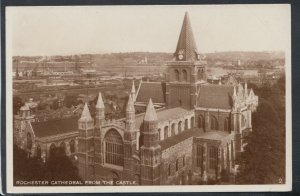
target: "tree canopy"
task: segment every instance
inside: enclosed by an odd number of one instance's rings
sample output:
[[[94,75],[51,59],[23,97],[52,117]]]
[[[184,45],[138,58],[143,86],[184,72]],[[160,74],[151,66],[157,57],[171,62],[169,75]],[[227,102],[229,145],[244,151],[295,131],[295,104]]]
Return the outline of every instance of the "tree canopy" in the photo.
[[[285,182],[285,115],[285,82],[284,77],[281,77],[276,84],[269,86],[264,86],[253,90],[259,95],[259,104],[256,112],[253,113],[252,121],[253,129],[251,133],[246,137],[247,145],[242,153],[239,162],[240,166],[240,172],[237,177],[237,184],[277,184]]]

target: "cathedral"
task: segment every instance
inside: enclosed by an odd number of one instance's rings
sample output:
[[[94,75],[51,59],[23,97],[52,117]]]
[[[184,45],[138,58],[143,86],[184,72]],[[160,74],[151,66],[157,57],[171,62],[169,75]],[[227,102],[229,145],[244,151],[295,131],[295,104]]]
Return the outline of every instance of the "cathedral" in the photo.
[[[47,158],[52,147],[63,146],[66,150],[66,154],[75,157],[80,177],[84,180],[126,180],[135,181],[135,185],[157,185],[190,184],[196,181],[220,180],[222,172],[234,175],[239,170],[236,161],[246,144],[243,139],[248,132],[252,131],[251,118],[252,113],[257,108],[258,98],[251,89],[247,89],[247,83],[242,84],[233,82],[222,84],[211,84],[207,82],[206,69],[208,65],[204,58],[198,53],[188,14],[186,12],[183,22],[173,61],[167,62],[166,82],[157,82],[141,81],[136,89],[134,83],[129,95],[125,118],[116,120],[105,120],[105,106],[100,92],[97,101],[95,118],[92,118],[87,104],[85,104],[80,119],[63,119],[53,122],[49,121],[43,122],[34,122],[27,105],[22,107],[19,115],[15,116],[14,142],[21,147],[30,151],[32,155]],[[138,111],[146,111],[137,115]]]

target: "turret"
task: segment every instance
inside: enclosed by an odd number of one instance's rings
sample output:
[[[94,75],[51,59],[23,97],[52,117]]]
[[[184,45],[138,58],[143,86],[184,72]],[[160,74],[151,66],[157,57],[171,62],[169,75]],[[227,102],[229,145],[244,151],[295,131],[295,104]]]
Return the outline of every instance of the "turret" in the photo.
[[[129,130],[134,130],[135,128],[135,113],[134,102],[133,98],[130,93],[126,109],[126,130],[131,131]]]
[[[95,122],[95,126],[96,128],[100,128],[102,123],[105,119],[105,109],[102,97],[101,92],[99,92],[98,99],[96,105],[96,109]]]
[[[91,116],[90,112],[86,103],[85,104],[80,118],[78,121],[78,133],[79,131],[78,138],[78,164],[79,176],[84,180],[90,179],[93,175],[93,171],[89,170],[89,166],[93,164],[92,159],[93,161],[94,143],[93,139],[94,131],[94,121],[92,117]]]
[[[133,164],[134,166],[133,155],[135,154],[137,142],[136,143],[136,139],[135,118],[135,114],[134,103],[130,93],[129,97],[126,110],[126,127],[124,131],[124,177],[128,180],[133,180]]]
[[[100,164],[104,163],[103,162],[103,156],[101,148],[103,140],[102,131],[102,127],[103,123],[105,120],[105,108],[101,92],[99,92],[98,99],[96,105],[95,125],[94,136],[94,144],[95,150],[94,159],[95,163]]]
[[[147,107],[143,122],[142,142],[141,151],[140,149],[141,155],[141,183],[147,185],[156,185],[160,184],[160,170],[159,170],[161,162],[161,147],[159,144],[158,121],[157,115],[151,99],[150,99]]]

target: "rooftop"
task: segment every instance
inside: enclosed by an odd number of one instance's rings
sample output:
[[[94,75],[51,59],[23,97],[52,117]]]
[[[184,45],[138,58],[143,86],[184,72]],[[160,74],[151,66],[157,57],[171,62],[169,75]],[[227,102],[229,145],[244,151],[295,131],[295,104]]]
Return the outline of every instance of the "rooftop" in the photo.
[[[165,84],[160,82],[146,82],[142,81],[138,90],[136,98],[136,102],[139,102],[148,103],[149,99],[151,98],[154,104],[155,103],[165,103]]]
[[[177,108],[164,109],[160,110],[156,110],[156,113],[158,121],[163,121],[168,120],[173,118],[174,119],[179,118],[185,114],[186,113],[190,111],[190,110],[185,109],[180,107],[175,107]],[[145,114],[144,112],[143,114],[136,115],[136,128],[139,128],[143,122]]]
[[[199,94],[197,100],[197,107],[211,108],[226,109],[231,109],[232,107],[232,97],[234,90],[234,86],[230,85],[220,85],[204,84],[206,85],[201,85],[200,88]]]
[[[32,122],[31,124],[36,137],[46,137],[51,136],[68,133],[70,132],[74,132],[78,130],[78,118],[70,118],[66,119],[63,119],[53,120],[41,122]]]

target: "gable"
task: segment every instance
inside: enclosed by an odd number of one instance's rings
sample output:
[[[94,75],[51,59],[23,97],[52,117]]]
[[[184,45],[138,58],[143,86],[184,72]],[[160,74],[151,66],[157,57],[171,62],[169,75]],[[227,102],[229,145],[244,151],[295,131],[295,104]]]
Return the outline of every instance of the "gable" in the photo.
[[[211,108],[224,109],[231,109],[232,107],[232,96],[234,88],[234,86],[228,85],[214,85],[207,84],[203,85],[200,85],[198,93],[197,102],[197,107]]]
[[[151,98],[154,104],[155,103],[165,103],[165,84],[160,82],[144,82],[142,81],[138,90],[136,98],[136,102],[139,102],[148,103],[149,99]]]

